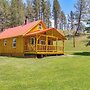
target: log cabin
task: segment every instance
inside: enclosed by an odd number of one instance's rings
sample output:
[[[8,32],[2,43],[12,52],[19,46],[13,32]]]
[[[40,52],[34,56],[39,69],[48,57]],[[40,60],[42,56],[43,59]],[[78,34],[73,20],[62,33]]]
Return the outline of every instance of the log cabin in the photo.
[[[6,29],[1,33],[0,34],[0,55],[13,56],[20,56],[33,55],[37,56],[50,55],[59,55],[64,54],[64,40],[66,40],[65,36],[61,32],[54,28],[47,28],[45,24],[42,20],[38,20],[40,21],[36,21],[28,23],[27,23],[23,25],[11,28]]]

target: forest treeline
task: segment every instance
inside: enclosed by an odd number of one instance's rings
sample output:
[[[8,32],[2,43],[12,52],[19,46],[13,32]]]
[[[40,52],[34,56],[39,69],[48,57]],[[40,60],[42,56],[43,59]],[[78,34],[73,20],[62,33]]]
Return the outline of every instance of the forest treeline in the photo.
[[[90,0],[77,0],[74,6],[75,10],[70,12],[70,14],[66,15],[65,14],[60,5],[60,4],[59,0],[52,0],[53,4],[52,6],[50,0],[0,0],[0,31],[2,31],[6,28],[9,28],[24,24],[25,19],[28,19],[28,23],[29,22],[40,20],[43,20],[47,26],[47,27],[51,27],[52,19],[54,22],[54,27],[58,29],[63,29],[61,30],[65,29],[76,30],[76,33],[83,28],[83,26],[82,22],[88,22],[89,24],[90,20]]]
[[[42,20],[46,23],[47,27],[50,27],[51,25],[51,19],[54,19],[55,23],[55,27],[62,28],[62,25],[63,27],[66,23],[66,18],[64,12],[62,11],[59,3],[58,0],[53,0],[53,10],[51,7],[50,0],[0,0],[0,29],[2,32],[5,28],[9,28],[24,24],[25,19],[28,18],[29,23],[30,22],[38,20]]]

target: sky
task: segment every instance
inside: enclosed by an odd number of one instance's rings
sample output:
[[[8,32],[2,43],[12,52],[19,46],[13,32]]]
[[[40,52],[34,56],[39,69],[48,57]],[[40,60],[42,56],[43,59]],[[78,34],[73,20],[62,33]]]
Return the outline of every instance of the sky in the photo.
[[[58,0],[62,10],[63,10],[66,15],[70,13],[70,11],[73,11],[74,9],[74,5],[76,0]],[[53,0],[50,0],[51,4],[52,6],[53,4]]]
[[[63,10],[66,15],[70,13],[70,11],[73,11],[74,9],[74,7],[75,1],[78,1],[76,0],[58,0],[62,10]],[[53,0],[50,0],[51,4],[52,7],[53,4]],[[25,2],[27,0],[22,0]]]
[[[60,6],[61,4],[61,9],[66,13],[64,14],[69,14],[72,9],[73,12],[74,8],[74,5],[76,0],[59,0]]]

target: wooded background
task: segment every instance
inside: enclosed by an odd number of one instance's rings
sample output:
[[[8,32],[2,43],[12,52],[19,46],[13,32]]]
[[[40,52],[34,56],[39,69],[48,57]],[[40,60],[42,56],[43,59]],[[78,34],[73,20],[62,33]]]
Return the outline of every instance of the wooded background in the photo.
[[[84,22],[90,24],[90,0],[77,0],[74,6],[75,10],[73,10],[69,13],[71,14],[65,15],[65,14],[63,10],[62,10],[59,2],[57,1],[59,0],[52,0],[53,4],[53,7],[51,4],[50,0],[0,0],[0,31],[2,31],[6,28],[9,28],[14,27],[19,25],[23,25],[26,18],[28,18],[28,22],[36,21],[37,20],[43,20],[47,26],[47,27],[51,27],[52,20],[54,20],[54,27],[58,29],[73,30],[77,31],[76,32],[83,29],[84,31],[85,25],[84,26],[82,22]]]

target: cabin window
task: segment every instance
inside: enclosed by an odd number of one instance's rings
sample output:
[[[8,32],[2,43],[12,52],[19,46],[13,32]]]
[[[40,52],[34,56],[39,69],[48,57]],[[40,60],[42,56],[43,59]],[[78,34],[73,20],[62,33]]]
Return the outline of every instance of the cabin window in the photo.
[[[53,42],[50,40],[48,40],[48,45],[53,45]]]
[[[42,24],[39,24],[39,29],[42,30]]]
[[[33,36],[31,39],[31,44],[34,45],[35,45],[35,38]]]
[[[16,46],[16,38],[13,38],[13,42],[12,45],[14,49]]]
[[[45,40],[41,40],[41,44],[44,45],[45,45]]]
[[[8,41],[4,40],[4,46],[6,46],[7,42]]]

